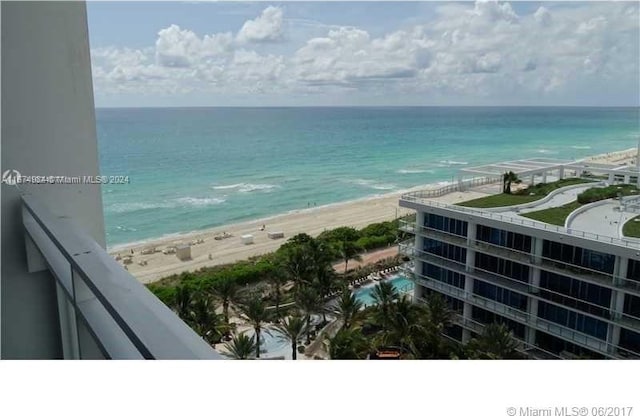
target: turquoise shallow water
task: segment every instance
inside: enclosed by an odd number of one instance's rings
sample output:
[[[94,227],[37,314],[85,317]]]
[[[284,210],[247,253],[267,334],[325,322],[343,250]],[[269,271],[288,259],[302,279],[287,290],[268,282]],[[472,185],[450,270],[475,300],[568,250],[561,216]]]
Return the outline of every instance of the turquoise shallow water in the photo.
[[[391,283],[391,285],[397,289],[398,293],[403,293],[412,292],[414,285],[412,280],[402,275],[398,274],[390,277],[386,280]],[[372,294],[375,287],[379,283],[372,283],[354,291],[356,298],[362,302],[364,306],[371,306],[376,304]]]
[[[97,114],[101,175],[128,175],[131,183],[102,186],[108,246],[116,245],[273,215],[314,205],[335,203],[400,190],[427,183],[452,180],[458,169],[465,166],[519,158],[548,157],[572,159],[636,146],[640,135],[639,108],[390,108],[200,108],[98,109]]]

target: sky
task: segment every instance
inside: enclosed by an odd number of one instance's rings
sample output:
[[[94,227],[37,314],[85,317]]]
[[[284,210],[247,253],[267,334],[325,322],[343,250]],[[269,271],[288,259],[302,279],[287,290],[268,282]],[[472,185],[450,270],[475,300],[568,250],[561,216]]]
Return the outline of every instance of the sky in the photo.
[[[226,106],[427,105],[431,106],[522,105],[633,106],[640,105],[640,16],[638,2],[502,2],[486,0],[471,2],[87,2],[95,102],[97,107],[188,106]]]

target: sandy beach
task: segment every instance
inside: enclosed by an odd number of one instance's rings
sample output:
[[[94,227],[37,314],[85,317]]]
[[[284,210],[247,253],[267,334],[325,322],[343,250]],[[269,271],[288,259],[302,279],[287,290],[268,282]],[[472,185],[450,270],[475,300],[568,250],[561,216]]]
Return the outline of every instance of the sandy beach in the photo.
[[[629,149],[601,154],[592,156],[585,159],[586,162],[594,162],[606,164],[627,165],[635,165],[638,152],[638,148],[629,148]]]
[[[398,202],[400,195],[408,191],[436,188],[442,185],[432,184],[370,198],[317,207],[251,221],[223,226],[176,236],[167,237],[147,242],[122,246],[109,252],[122,264],[125,256],[131,256],[131,263],[126,265],[128,271],[143,283],[153,282],[167,276],[185,271],[193,271],[203,267],[229,263],[274,251],[289,238],[299,233],[307,233],[315,237],[324,230],[344,226],[361,228],[369,224],[393,219],[411,213],[399,207]],[[457,203],[500,191],[499,185],[488,185],[463,192],[456,192],[434,199],[446,203]],[[632,149],[593,156],[584,160],[600,163],[635,165],[637,149]],[[191,260],[181,261],[174,253],[164,254],[162,250],[181,244],[190,244]],[[285,237],[277,239],[268,238],[268,232],[282,232]],[[253,244],[243,244],[242,235],[253,235]],[[222,238],[224,232],[228,237]]]
[[[110,252],[117,257],[130,256],[133,249],[132,263],[127,265],[127,270],[140,281],[146,283],[177,273],[196,270],[203,267],[234,262],[274,251],[290,237],[303,232],[315,237],[323,231],[341,226],[361,228],[369,224],[390,220],[411,213],[398,207],[398,199],[404,191],[378,197],[319,207],[262,219],[218,227],[177,237],[175,236],[129,246]],[[193,243],[191,247],[191,260],[180,261],[175,254],[163,254],[162,250],[170,246]],[[452,193],[440,199],[444,202],[457,202],[481,196],[485,193],[468,191],[463,193]],[[253,235],[253,244],[243,245],[241,235]],[[268,237],[268,232],[283,232],[284,238],[272,239]],[[141,254],[145,249],[155,248],[160,251],[149,254]],[[217,240],[223,233],[229,233],[231,237]],[[263,224],[266,230],[261,230]],[[146,262],[145,266],[139,263]]]

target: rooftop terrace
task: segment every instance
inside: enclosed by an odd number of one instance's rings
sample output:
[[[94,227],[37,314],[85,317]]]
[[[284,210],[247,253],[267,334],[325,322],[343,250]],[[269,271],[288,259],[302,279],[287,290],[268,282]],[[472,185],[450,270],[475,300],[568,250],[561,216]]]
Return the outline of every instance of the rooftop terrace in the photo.
[[[492,218],[503,221],[580,237],[640,250],[640,239],[625,236],[623,232],[624,224],[640,214],[640,196],[635,185],[619,183],[623,181],[628,182],[630,178],[614,177],[612,181],[584,181],[574,177],[574,182],[565,179],[561,183],[566,186],[555,185],[551,182],[538,187],[548,187],[546,195],[540,198],[525,198],[530,196],[526,191],[519,195],[501,195],[495,185],[501,182],[501,178],[493,176],[460,181],[442,188],[429,191],[411,192],[401,196],[401,205],[408,207],[413,203],[451,209],[482,217]],[[462,194],[482,188],[486,191],[492,185],[496,194],[463,203],[455,204],[434,200],[448,193],[458,192]],[[613,189],[625,197],[621,199],[604,199],[594,202],[577,203],[577,196],[588,189],[597,187],[604,191]],[[552,178],[547,176],[543,172],[543,179]]]

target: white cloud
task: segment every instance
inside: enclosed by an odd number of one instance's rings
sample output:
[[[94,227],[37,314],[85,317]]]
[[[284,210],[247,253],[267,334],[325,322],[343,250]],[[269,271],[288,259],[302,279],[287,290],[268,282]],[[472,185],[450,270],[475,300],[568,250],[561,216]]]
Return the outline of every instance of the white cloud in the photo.
[[[382,38],[371,39],[369,33],[361,29],[344,27],[337,30],[330,30],[327,37],[310,39],[306,44],[296,52],[291,62],[298,80],[304,82],[315,84],[319,83],[330,84],[350,84],[360,82],[369,82],[374,79],[391,80],[412,77],[418,69],[428,61],[427,49],[430,44],[419,30],[414,32],[397,31]]]
[[[541,6],[535,11],[534,16],[535,20],[542,26],[548,26],[552,23],[551,20],[552,19],[551,14],[549,10],[543,6]]]
[[[269,6],[255,19],[246,21],[238,33],[237,38],[239,42],[265,42],[282,40],[283,34],[283,13],[282,9],[273,6]]]
[[[472,15],[477,16],[491,22],[504,21],[515,22],[519,19],[509,3],[500,3],[496,0],[479,0],[476,1]]]
[[[527,14],[518,15],[509,4],[492,1],[480,1],[473,4],[448,3],[438,6],[436,16],[409,27],[374,36],[364,28],[327,25],[325,35],[304,40],[301,46],[275,49],[265,41],[283,40],[283,12],[277,7],[267,7],[259,17],[245,22],[235,38],[230,32],[199,36],[191,30],[172,25],[159,31],[155,46],[140,49],[122,48],[100,48],[92,51],[96,95],[126,92],[157,93],[187,93],[194,91],[222,94],[305,94],[343,97],[350,94],[369,95],[380,97],[448,97],[472,104],[477,97],[485,97],[489,100],[517,99],[525,103],[543,101],[556,103],[564,97],[577,104],[614,91],[633,97],[633,91],[638,89],[639,43],[638,5],[633,3],[547,5]]]
[[[217,56],[230,51],[232,47],[233,39],[231,33],[223,33],[210,35],[206,35],[201,39],[193,32],[189,30],[184,30],[175,24],[159,31],[155,51],[156,63],[161,66],[172,67],[189,67],[196,63],[203,58],[208,58]]]

